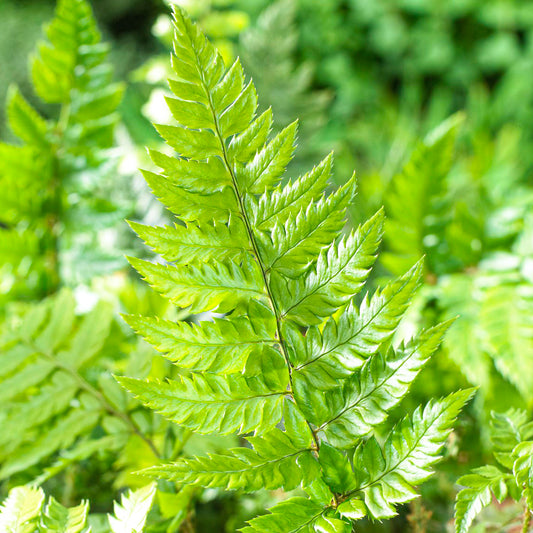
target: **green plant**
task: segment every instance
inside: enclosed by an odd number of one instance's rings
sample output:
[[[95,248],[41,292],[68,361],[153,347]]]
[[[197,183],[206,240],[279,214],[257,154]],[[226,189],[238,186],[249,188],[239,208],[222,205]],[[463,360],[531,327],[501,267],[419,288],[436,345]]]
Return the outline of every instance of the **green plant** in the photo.
[[[317,147],[317,136],[326,122],[325,111],[332,97],[326,92],[313,90],[312,85],[314,66],[309,62],[296,64],[296,55],[298,40],[298,30],[295,23],[297,6],[295,0],[278,0],[266,8],[254,23],[240,35],[238,52],[245,70],[251,77],[261,98],[258,110],[263,111],[271,106],[275,117],[274,132],[278,133],[284,127],[298,118],[300,126],[299,131],[300,148],[289,168],[292,172],[307,168],[310,161],[316,160],[320,151]]]
[[[138,533],[142,531],[155,494],[155,485],[152,484],[122,496],[121,503],[114,502],[114,515],[108,515],[107,520],[102,520],[95,516],[89,516],[89,503],[84,501],[76,507],[66,508],[52,497],[47,498],[42,489],[29,486],[22,486],[12,489],[8,497],[0,506],[0,528],[5,533]]]
[[[491,422],[491,438],[494,456],[500,466],[488,465],[476,469],[471,473],[459,479],[458,484],[465,487],[457,494],[456,509],[456,533],[467,533],[476,518],[484,508],[490,505],[494,496],[500,504],[508,499],[523,503],[522,532],[526,533],[530,531],[533,509],[533,440],[533,422],[529,421],[525,411],[512,409],[502,414],[492,413]],[[500,528],[505,526],[510,524],[501,524]]]
[[[394,348],[391,341],[420,278],[421,264],[417,264],[402,277],[358,304],[354,298],[362,288],[375,259],[383,222],[381,211],[355,230],[343,235],[344,213],[355,192],[354,179],[328,196],[324,194],[331,168],[330,156],[311,171],[283,187],[279,181],[294,152],[296,125],[292,124],[268,141],[273,116],[269,110],[255,118],[257,99],[253,83],[246,83],[238,60],[227,71],[218,52],[179,7],[175,10],[174,76],[169,83],[174,96],[166,99],[178,125],[155,125],[177,157],[154,151],[150,154],[162,173],[144,172],[151,189],[180,221],[173,226],[155,227],[132,224],[134,230],[170,264],[157,264],[132,258],[131,263],[150,284],[173,303],[195,315],[214,311],[225,314],[192,324],[131,315],[126,321],[180,369],[178,377],[164,381],[119,378],[119,382],[145,404],[175,423],[197,433],[242,434],[245,444],[221,454],[188,458],[148,469],[145,474],[183,484],[251,491],[302,486],[309,498],[297,496],[275,505],[269,514],[252,520],[242,531],[351,531],[351,521],[368,516],[376,520],[396,515],[395,505],[415,498],[414,487],[429,476],[454,420],[472,391],[461,391],[431,402],[400,421],[383,440],[376,438],[391,409],[401,401],[413,380],[437,347],[448,324],[439,325]]]
[[[58,5],[54,19],[46,28],[47,41],[40,44],[31,62],[31,73],[34,89],[41,100],[59,111],[56,118],[47,120],[31,107],[14,86],[8,95],[7,112],[11,129],[23,145],[0,144],[0,186],[4,192],[0,200],[0,265],[2,273],[2,293],[10,293],[11,298],[33,299],[54,293],[62,283],[86,278],[88,268],[93,273],[115,267],[122,262],[117,255],[99,245],[95,230],[104,229],[124,216],[124,212],[111,202],[106,181],[114,166],[109,150],[114,144],[114,127],[118,117],[116,110],[121,100],[122,86],[112,82],[112,70],[107,63],[107,46],[101,42],[89,5],[83,0],[61,0]]]
[[[381,257],[382,266],[397,275],[422,254],[426,255],[423,289],[419,293],[415,314],[410,317],[416,325],[425,327],[460,315],[443,342],[444,350],[470,383],[481,388],[477,398],[482,421],[492,409],[504,410],[514,406],[530,407],[533,402],[531,372],[523,370],[530,368],[533,354],[532,291],[531,259],[533,252],[531,245],[532,222],[529,212],[533,198],[533,189],[518,177],[515,161],[517,154],[517,132],[513,128],[502,130],[497,139],[489,140],[482,134],[472,135],[473,148],[453,151],[462,115],[456,115],[443,123],[418,144],[401,172],[391,178],[383,194],[386,211],[385,251]]]

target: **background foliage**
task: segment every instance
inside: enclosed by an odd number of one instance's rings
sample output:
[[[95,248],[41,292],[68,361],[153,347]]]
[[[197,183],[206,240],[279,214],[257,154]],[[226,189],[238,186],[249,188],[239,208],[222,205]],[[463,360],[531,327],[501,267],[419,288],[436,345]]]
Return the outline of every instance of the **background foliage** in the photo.
[[[470,384],[480,387],[474,403],[455,435],[461,440],[447,448],[453,459],[442,466],[438,477],[424,488],[422,503],[405,509],[397,520],[385,525],[369,524],[369,531],[406,529],[408,523],[425,524],[426,531],[443,531],[451,518],[456,476],[490,461],[490,412],[520,407],[531,415],[533,336],[533,234],[531,177],[533,128],[533,1],[463,0],[440,2],[429,0],[324,1],[310,0],[194,0],[181,1],[229,61],[238,55],[258,87],[260,110],[272,106],[278,132],[299,116],[301,149],[288,171],[292,178],[336,149],[335,181],[343,185],[356,168],[359,192],[349,211],[354,227],[384,205],[387,216],[383,254],[370,282],[376,288],[402,273],[422,255],[426,256],[422,287],[402,327],[405,334],[459,315],[444,341],[441,351],[427,366],[405,408]],[[21,107],[20,94],[47,120],[42,138],[60,151],[58,174],[32,167],[7,179],[40,185],[38,191],[23,187],[33,207],[4,205],[10,198],[2,196],[0,297],[2,312],[2,357],[8,358],[29,312],[47,314],[61,303],[63,332],[52,347],[38,326],[22,335],[67,365],[85,328],[91,337],[91,313],[98,313],[97,326],[109,332],[100,346],[85,347],[91,364],[76,373],[97,392],[129,364],[131,376],[159,378],[169,374],[168,366],[139,342],[118,316],[119,312],[177,317],[177,311],[140,286],[120,258],[126,253],[145,254],[121,221],[125,217],[151,224],[165,223],[166,216],[150,198],[135,167],[151,168],[142,145],[160,148],[160,139],[148,120],[163,122],[170,117],[164,105],[170,36],[167,2],[126,0],[91,2],[105,41],[109,41],[113,78],[127,87],[114,118],[114,137],[82,154],[76,115],[67,121],[72,132],[59,147],[56,136],[62,112],[33,89],[27,65],[43,24],[52,17],[55,2],[6,0],[0,4],[0,98],[4,101],[11,83],[20,87],[9,91],[11,104],[1,109],[1,139],[42,155],[49,163],[58,156],[39,138],[18,135],[15,114]],[[2,468],[12,474],[18,461],[25,467],[2,490],[30,480],[43,465],[60,475],[44,486],[69,508],[88,497],[93,510],[107,513],[118,489],[144,484],[130,473],[151,461],[153,450],[134,433],[142,427],[161,449],[163,440],[176,448],[163,453],[179,453],[183,435],[174,435],[163,421],[116,391],[116,397],[96,401],[77,380],[50,412],[28,425],[28,433],[0,441]],[[158,505],[158,520],[168,528],[175,508],[199,531],[234,529],[273,500],[274,494],[239,498],[211,489],[183,494],[170,491]],[[79,436],[82,456],[98,453],[99,463],[83,459],[81,468],[54,452],[71,446],[59,438],[49,444],[49,458],[25,456],[23,442],[31,442],[50,419],[67,424],[76,397],[76,408],[95,414],[85,420],[92,430]],[[58,214],[42,192],[51,187],[35,179],[36,174],[61,177],[61,216],[54,223],[61,248],[50,242],[50,217]],[[238,444],[232,436],[204,441],[188,436],[183,453],[216,452]],[[53,377],[48,383],[29,383],[28,400],[36,404],[55,393]],[[16,247],[8,232],[39,239]],[[446,125],[450,132],[442,138],[431,131],[456,111]],[[32,405],[19,402],[6,420],[30,411]],[[34,350],[25,364],[45,364]],[[55,295],[33,310],[28,304],[50,294]],[[117,401],[130,422],[113,416]],[[85,225],[70,224],[83,210]],[[56,365],[49,376],[66,370]],[[121,450],[118,459],[106,450]],[[97,311],[86,314],[98,299]]]

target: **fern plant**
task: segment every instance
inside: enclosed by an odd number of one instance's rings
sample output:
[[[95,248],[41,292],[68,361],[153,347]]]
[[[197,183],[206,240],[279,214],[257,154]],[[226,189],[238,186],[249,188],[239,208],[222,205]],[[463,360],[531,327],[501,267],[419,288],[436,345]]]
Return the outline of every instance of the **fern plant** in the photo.
[[[481,388],[477,400],[481,419],[488,418],[491,410],[503,411],[512,406],[530,407],[533,403],[533,375],[530,370],[533,359],[532,285],[531,262],[533,257],[531,208],[533,191],[527,184],[517,181],[514,161],[517,156],[517,139],[513,131],[502,131],[498,139],[483,142],[478,136],[471,134],[475,150],[459,157],[454,156],[454,145],[462,115],[456,115],[443,123],[417,146],[401,172],[393,177],[384,194],[387,217],[385,236],[386,250],[381,259],[382,264],[393,274],[398,274],[422,254],[426,254],[424,285],[418,296],[417,315],[413,314],[412,319],[425,326],[460,315],[443,342],[444,350],[469,382]]]
[[[303,170],[308,166],[308,162],[317,158],[317,135],[325,126],[325,111],[332,97],[327,92],[312,90],[314,71],[313,65],[309,62],[296,65],[296,55],[299,37],[296,24],[296,2],[292,0],[278,0],[267,7],[247,30],[242,33],[239,40],[239,53],[245,70],[253,79],[257,90],[261,97],[259,109],[262,111],[271,106],[275,117],[274,132],[278,132],[285,126],[297,118],[300,122],[299,136],[300,148],[291,165],[291,170]]]
[[[436,349],[448,324],[441,324],[396,347],[390,342],[420,279],[421,265],[417,264],[396,281],[357,304],[356,299],[375,261],[384,219],[381,211],[360,227],[344,234],[344,213],[355,192],[354,178],[326,197],[332,162],[331,155],[306,174],[284,185],[279,182],[294,152],[297,131],[295,122],[269,140],[272,117],[270,109],[256,117],[257,98],[253,83],[246,83],[238,60],[227,70],[218,52],[180,8],[175,9],[174,78],[168,81],[175,96],[166,99],[178,125],[155,125],[175,155],[151,151],[151,157],[162,173],[143,172],[152,190],[178,219],[174,226],[153,227],[132,223],[134,230],[169,263],[159,264],[132,258],[131,263],[159,293],[194,315],[216,311],[218,317],[192,324],[142,316],[127,316],[128,323],[180,369],[176,379],[160,381],[119,377],[120,383],[147,406],[192,432],[243,435],[243,446],[222,453],[183,459],[146,470],[147,475],[184,484],[251,492],[264,488],[289,490],[301,486],[309,497],[296,496],[274,506],[269,514],[252,520],[242,531],[351,531],[353,521],[367,516],[375,520],[395,516],[395,506],[417,497],[414,487],[428,477],[457,415],[472,391],[459,391],[439,400],[433,400],[399,422],[383,440],[375,437],[391,410],[407,392],[412,381]]]
[[[58,474],[69,466],[99,454],[120,451],[133,439],[138,451],[144,446],[153,460],[159,453],[151,438],[158,421],[144,420],[139,411],[113,379],[111,372],[119,362],[113,351],[118,346],[111,342],[110,335],[113,319],[113,309],[109,304],[99,303],[88,313],[81,317],[76,315],[74,297],[70,291],[64,290],[38,304],[34,304],[22,318],[13,321],[0,338],[0,399],[2,403],[0,422],[2,429],[0,436],[0,479],[4,480],[19,473],[23,479],[35,479],[39,484]],[[135,356],[132,352],[129,367],[133,373]]]
[[[40,115],[24,98],[16,87],[12,87],[7,100],[7,113],[11,130],[22,141],[20,145],[0,144],[0,186],[4,192],[0,200],[0,263],[3,275],[2,293],[11,291],[13,297],[34,298],[53,293],[63,281],[82,277],[88,263],[94,268],[99,261],[101,268],[120,265],[119,258],[98,246],[95,230],[105,228],[125,214],[110,201],[106,178],[114,167],[108,151],[114,144],[114,128],[118,117],[116,110],[121,100],[122,86],[112,82],[112,70],[107,62],[108,47],[102,43],[89,4],[84,0],[60,0],[53,20],[46,28],[46,40],[40,44],[31,62],[31,75],[35,92],[44,103],[54,105],[59,115],[49,120]]]
[[[130,491],[122,496],[121,503],[114,502],[114,515],[108,515],[103,527],[91,518],[89,514],[89,503],[85,501],[81,502],[78,506],[70,508],[65,507],[52,497],[47,498],[42,489],[29,486],[20,486],[11,490],[8,497],[0,506],[0,527],[2,532],[7,533],[90,533],[94,531],[98,533],[141,533],[144,529],[148,513],[152,505],[155,493],[155,485],[151,484],[135,491]]]
[[[476,469],[470,474],[464,476],[458,480],[458,484],[465,487],[457,494],[456,509],[456,533],[467,533],[476,518],[484,508],[490,505],[494,498],[501,504],[506,498],[523,504],[523,515],[517,519],[522,521],[522,529],[523,533],[530,531],[533,509],[533,429],[533,422],[529,421],[526,411],[512,409],[502,414],[492,412],[491,425],[491,437],[494,456],[499,466],[487,465]],[[511,521],[507,524],[511,527]]]

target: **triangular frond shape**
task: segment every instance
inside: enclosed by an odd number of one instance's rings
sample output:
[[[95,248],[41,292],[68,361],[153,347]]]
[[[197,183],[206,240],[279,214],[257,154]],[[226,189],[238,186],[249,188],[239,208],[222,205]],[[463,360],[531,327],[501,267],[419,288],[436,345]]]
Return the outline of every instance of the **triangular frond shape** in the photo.
[[[220,54],[179,7],[174,12],[173,77],[168,83],[174,96],[166,101],[176,123],[155,126],[174,153],[151,151],[150,156],[161,172],[143,172],[150,186],[177,221],[171,226],[153,228],[133,223],[132,227],[168,264],[131,259],[133,266],[159,292],[177,306],[192,313],[186,323],[141,316],[126,317],[130,325],[179,369],[165,380],[143,380],[120,377],[116,379],[143,404],[194,433],[244,434],[247,444],[219,453],[184,458],[146,470],[147,475],[188,485],[248,491],[302,486],[310,498],[292,498],[273,507],[270,514],[252,520],[243,532],[349,533],[353,521],[366,516],[379,518],[393,515],[394,505],[414,498],[416,485],[429,475],[460,408],[472,392],[461,392],[417,410],[397,427],[381,451],[372,433],[378,433],[391,408],[403,398],[421,368],[436,349],[448,324],[429,330],[394,348],[392,342],[424,270],[415,257],[398,280],[361,300],[358,296],[371,272],[382,237],[384,221],[383,209],[353,231],[344,231],[346,210],[355,195],[355,178],[328,192],[333,156],[328,156],[309,172],[295,179],[284,179],[285,170],[295,151],[297,124],[292,123],[272,137],[272,111],[256,116],[257,96],[252,82],[247,82],[238,59],[227,69]],[[356,447],[355,472],[345,449]],[[380,495],[382,490],[391,492],[386,503]]]

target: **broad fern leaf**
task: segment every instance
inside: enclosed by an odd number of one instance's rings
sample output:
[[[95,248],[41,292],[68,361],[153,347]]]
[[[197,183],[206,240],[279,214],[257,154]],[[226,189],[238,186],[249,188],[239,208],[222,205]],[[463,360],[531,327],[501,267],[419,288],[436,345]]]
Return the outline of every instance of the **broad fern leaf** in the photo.
[[[362,287],[376,258],[376,253],[381,239],[382,213],[380,212],[355,231],[321,251],[315,268],[302,278],[296,280],[273,277],[273,290],[282,303],[282,317],[303,325],[320,323],[322,319],[331,315],[340,307],[348,302]]]
[[[252,520],[244,532],[351,532],[353,521],[366,516],[380,518],[394,515],[394,505],[414,498],[414,486],[428,477],[455,418],[471,392],[461,392],[417,410],[412,420],[407,418],[392,432],[382,450],[372,434],[383,431],[382,425],[389,412],[407,392],[412,381],[439,344],[447,324],[431,329],[394,350],[391,342],[421,277],[422,266],[418,263],[400,279],[372,295],[356,301],[375,261],[384,226],[382,210],[354,231],[343,233],[345,212],[355,193],[355,179],[326,195],[332,163],[330,155],[308,173],[289,181],[282,178],[296,146],[296,123],[291,124],[271,138],[272,114],[269,110],[256,117],[257,98],[252,82],[247,84],[238,60],[227,70],[220,55],[179,7],[174,12],[175,39],[172,66],[176,79],[168,81],[174,96],[167,101],[177,124],[155,126],[175,154],[150,153],[160,172],[144,172],[151,189],[178,219],[175,226],[153,228],[133,223],[132,227],[168,264],[159,264],[133,259],[132,264],[158,292],[193,315],[188,323],[164,321],[154,317],[132,316],[125,320],[179,369],[166,381],[117,378],[140,402],[176,423],[197,433],[244,434],[247,444],[221,453],[181,458],[175,463],[157,465],[143,473],[182,484],[245,491],[303,488],[311,498],[292,498],[273,507],[270,514]],[[354,468],[344,449],[356,447]]]

